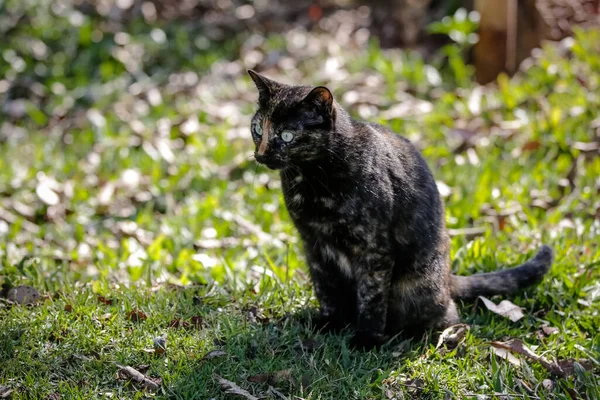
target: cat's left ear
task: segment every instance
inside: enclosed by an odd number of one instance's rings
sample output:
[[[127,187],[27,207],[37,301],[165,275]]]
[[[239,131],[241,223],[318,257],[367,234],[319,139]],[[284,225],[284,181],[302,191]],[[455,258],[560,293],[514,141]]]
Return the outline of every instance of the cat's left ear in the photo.
[[[254,82],[259,92],[259,103],[266,104],[270,98],[273,92],[279,85],[278,83],[263,76],[254,71],[249,69],[247,71],[250,76]]]
[[[329,114],[333,114],[334,108],[333,100],[333,96],[330,90],[323,86],[320,86],[315,88],[304,98],[303,103],[310,104],[315,106],[319,109],[328,112]]]

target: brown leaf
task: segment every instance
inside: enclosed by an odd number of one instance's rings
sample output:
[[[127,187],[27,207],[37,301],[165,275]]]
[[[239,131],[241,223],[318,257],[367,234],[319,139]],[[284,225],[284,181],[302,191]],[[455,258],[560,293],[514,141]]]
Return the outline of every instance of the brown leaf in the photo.
[[[0,385],[0,399],[9,399],[14,390],[15,389],[10,389],[8,386]]]
[[[574,363],[578,363],[587,371],[593,370],[593,364],[588,360],[582,359],[578,360],[570,358],[571,359],[558,360],[557,364],[559,365],[566,375],[572,375],[574,372]]]
[[[505,349],[522,355],[541,364],[545,368],[550,372],[555,375],[565,377],[569,375],[556,363],[550,361],[543,357],[536,354],[530,349],[519,339],[512,339],[506,342],[491,342],[491,345],[496,348]]]
[[[174,319],[172,320],[171,320],[168,326],[170,328],[186,328],[190,326],[190,323],[187,322],[182,319]]]
[[[551,335],[559,332],[559,329],[554,327],[546,326],[548,325],[545,325],[541,326],[541,328],[542,332],[547,336],[551,336]]]
[[[542,383],[542,385],[546,390],[550,391],[554,390],[555,385],[553,381],[549,379],[544,379]]]
[[[519,307],[508,300],[503,300],[497,305],[490,300],[482,296],[479,296],[479,299],[481,299],[488,310],[489,310],[499,315],[509,318],[512,322],[516,322],[523,318],[524,315],[520,307]]]
[[[267,392],[269,394],[273,396],[271,397],[275,397],[284,400],[288,400],[288,397],[283,394],[273,387],[271,386],[269,386],[269,388]]]
[[[227,354],[225,351],[221,350],[212,350],[205,354],[202,358],[202,360],[206,360],[227,356]]]
[[[524,144],[522,148],[523,151],[534,151],[540,148],[541,144],[539,141],[535,140],[531,141],[530,141]]]
[[[203,325],[203,318],[200,316],[192,316],[190,320],[191,324],[194,328],[201,329]]]
[[[136,382],[141,384],[148,389],[152,390],[156,390],[159,388],[159,384],[152,379],[143,374],[135,369],[129,366],[120,367],[119,374],[121,379],[130,379]]]
[[[22,285],[17,287],[9,289],[6,296],[8,300],[20,304],[24,304],[28,305],[36,303],[40,299],[40,295],[38,291],[34,288],[26,285]]]
[[[167,338],[166,334],[163,334],[162,336],[154,338],[153,342],[154,348],[155,353],[160,354],[162,354],[166,352],[167,346]]]
[[[230,394],[239,396],[243,397],[247,400],[260,400],[251,394],[247,391],[241,388],[235,383],[223,378],[218,375],[215,375],[215,378],[219,384],[222,391],[226,394]]]
[[[457,324],[449,327],[444,330],[440,336],[437,344],[435,349],[439,349],[443,344],[446,349],[451,350],[455,348],[463,341],[466,336],[466,334],[470,328],[470,326],[466,324]]]
[[[109,299],[104,297],[100,295],[97,296],[99,302],[100,302],[106,305],[112,305],[113,303],[113,299]]]
[[[491,347],[491,351],[496,355],[501,358],[506,360],[512,364],[520,368],[521,364],[520,360],[510,353],[507,349],[494,347]]]
[[[72,312],[73,308],[74,307],[70,304],[66,304],[64,308],[64,311],[67,312]]]
[[[292,382],[293,380],[292,373],[291,369],[283,370],[271,373],[266,373],[250,376],[246,379],[250,382],[257,383],[267,383],[272,386],[276,386],[282,383],[287,382]]]
[[[133,309],[135,310],[132,310],[127,313],[127,317],[130,321],[135,322],[141,322],[146,320],[147,319],[147,315],[142,311],[138,309]]]

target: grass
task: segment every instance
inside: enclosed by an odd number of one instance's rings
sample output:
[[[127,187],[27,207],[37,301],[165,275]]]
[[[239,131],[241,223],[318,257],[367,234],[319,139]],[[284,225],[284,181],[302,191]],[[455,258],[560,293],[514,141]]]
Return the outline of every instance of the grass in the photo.
[[[135,20],[109,24],[102,16],[78,14],[71,6],[52,8],[47,2],[0,2],[1,13],[23,23],[2,28],[0,90],[4,106],[0,122],[0,280],[7,288],[25,284],[37,288],[44,298],[31,307],[0,301],[0,385],[16,399],[97,398],[229,398],[218,388],[215,373],[260,396],[273,386],[290,399],[461,398],[600,398],[599,350],[600,250],[600,158],[597,151],[600,103],[600,31],[580,32],[571,43],[546,48],[514,78],[500,77],[496,86],[482,87],[472,84],[472,70],[456,57],[425,64],[416,54],[382,50],[354,39],[338,44],[326,35],[294,29],[282,36],[239,35],[225,43],[207,40],[209,26]],[[248,126],[256,96],[244,70],[258,57],[280,65],[267,73],[282,81],[327,84],[354,115],[387,124],[419,145],[442,188],[452,240],[453,271],[468,274],[522,263],[544,242],[555,248],[556,260],[550,275],[537,287],[511,299],[527,314],[516,324],[479,306],[462,305],[462,317],[471,327],[463,344],[447,354],[435,349],[435,331],[420,340],[398,341],[370,354],[348,350],[347,336],[314,334],[304,317],[316,307],[298,241],[284,206],[277,175],[256,165],[248,156],[252,150]],[[593,370],[579,369],[569,378],[552,377],[540,364],[523,359],[519,368],[491,354],[489,341],[519,338],[549,359],[592,360]],[[129,365],[161,381],[156,393],[118,376],[119,366]],[[154,339],[166,335],[166,352],[155,352]],[[555,335],[542,334],[541,325],[559,328]],[[216,348],[226,352],[217,358],[204,357]]]

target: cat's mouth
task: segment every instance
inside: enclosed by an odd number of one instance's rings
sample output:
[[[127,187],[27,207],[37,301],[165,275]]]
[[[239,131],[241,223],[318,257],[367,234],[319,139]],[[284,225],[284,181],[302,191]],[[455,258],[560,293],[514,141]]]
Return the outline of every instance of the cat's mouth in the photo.
[[[263,156],[261,156],[257,154],[255,158],[257,162],[264,165],[270,169],[274,170],[278,170],[284,168],[285,165],[283,161],[276,159],[267,158]]]

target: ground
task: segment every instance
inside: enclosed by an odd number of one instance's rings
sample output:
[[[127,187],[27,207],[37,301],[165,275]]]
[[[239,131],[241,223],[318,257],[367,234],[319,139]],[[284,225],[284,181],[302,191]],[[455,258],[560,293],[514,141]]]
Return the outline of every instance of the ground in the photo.
[[[0,74],[0,279],[4,289],[0,302],[0,394],[16,399],[119,398],[228,398],[217,381],[221,376],[258,397],[298,399],[455,398],[600,398],[600,317],[600,156],[600,32],[590,30],[535,54],[512,79],[502,76],[490,87],[475,86],[472,71],[459,57],[469,44],[450,46],[426,64],[417,54],[396,50],[382,51],[364,29],[349,29],[338,37],[296,28],[280,34],[241,33],[219,40],[205,25],[135,19],[120,21],[79,13],[67,3],[8,2],[0,5],[3,14]],[[487,309],[481,302],[461,304],[461,319],[471,327],[456,349],[436,348],[438,331],[414,340],[398,339],[373,352],[350,351],[347,334],[314,334],[307,317],[316,307],[298,239],[284,206],[277,174],[254,163],[249,126],[257,95],[244,69],[255,68],[286,83],[325,84],[354,116],[386,124],[418,145],[432,169],[445,202],[455,273],[468,274],[514,266],[531,257],[543,242],[556,250],[554,267],[540,285],[509,299],[525,313],[516,323]],[[574,373],[557,376],[532,358],[518,355],[510,362],[494,354],[490,342],[520,339],[538,355],[570,365]],[[15,304],[8,289],[21,285],[33,286],[42,295],[34,305]],[[328,17],[324,27],[365,18],[364,11]],[[152,388],[128,378],[121,369],[128,365],[143,373]]]

